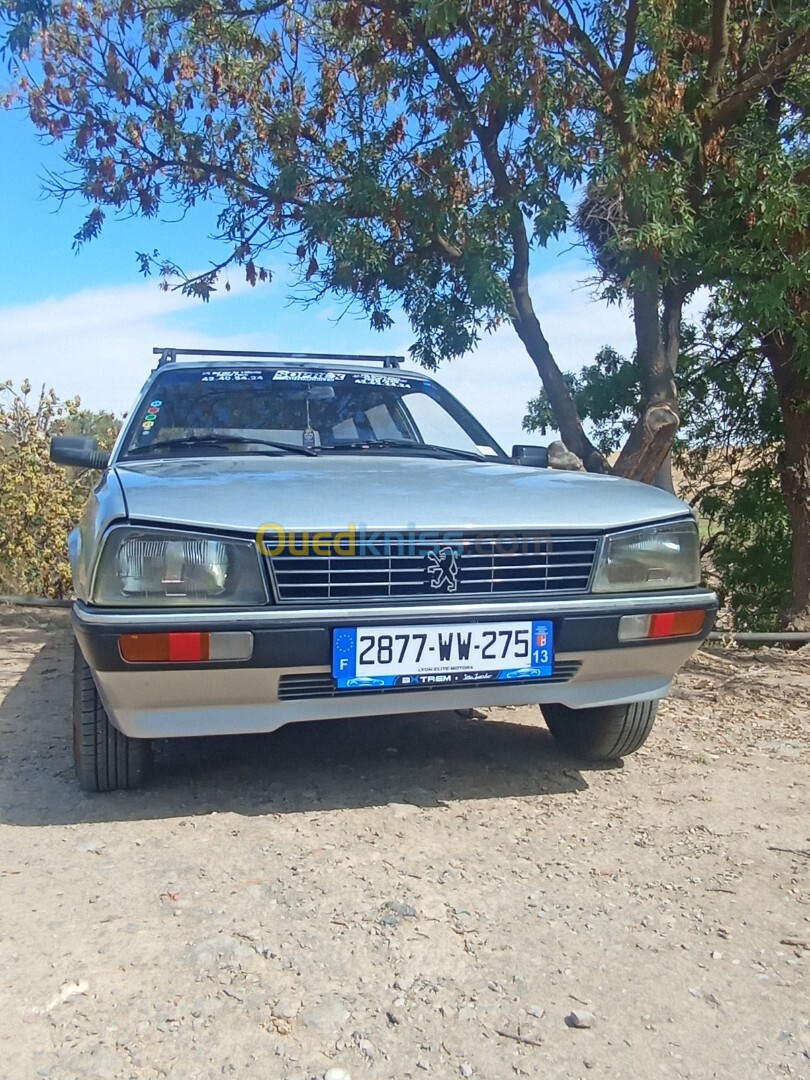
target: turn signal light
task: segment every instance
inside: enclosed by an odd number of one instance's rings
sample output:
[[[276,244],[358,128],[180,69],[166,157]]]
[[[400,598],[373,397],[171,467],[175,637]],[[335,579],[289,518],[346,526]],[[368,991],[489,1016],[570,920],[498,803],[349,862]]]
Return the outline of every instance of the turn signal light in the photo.
[[[618,637],[620,641],[663,639],[677,637],[692,636],[702,631],[707,613],[701,609],[696,609],[640,615],[622,616],[619,622]]]
[[[251,657],[253,649],[253,634],[248,632],[170,632],[164,633],[125,634],[119,636],[119,647],[122,658],[129,663],[190,663],[229,660],[245,660]]]
[[[702,610],[688,610],[675,612],[657,613],[651,616],[650,623],[649,638],[655,638],[692,635],[698,633],[703,627],[706,613]]]

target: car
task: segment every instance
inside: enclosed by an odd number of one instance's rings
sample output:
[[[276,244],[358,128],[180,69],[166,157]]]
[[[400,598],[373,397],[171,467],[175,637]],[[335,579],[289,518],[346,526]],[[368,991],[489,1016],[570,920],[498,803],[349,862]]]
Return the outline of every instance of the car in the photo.
[[[147,778],[153,739],[271,731],[292,722],[521,704],[539,704],[549,730],[566,751],[586,759],[616,759],[642,746],[675,673],[709,633],[717,598],[700,584],[698,529],[688,505],[665,491],[621,478],[548,468],[545,447],[516,446],[509,456],[467,409],[425,371],[404,369],[401,357],[210,351],[165,348],[109,454],[89,438],[55,437],[50,456],[59,464],[103,470],[68,544],[75,592],[72,614],[75,642],[73,737],[76,775],[85,790],[103,791],[140,786]]]

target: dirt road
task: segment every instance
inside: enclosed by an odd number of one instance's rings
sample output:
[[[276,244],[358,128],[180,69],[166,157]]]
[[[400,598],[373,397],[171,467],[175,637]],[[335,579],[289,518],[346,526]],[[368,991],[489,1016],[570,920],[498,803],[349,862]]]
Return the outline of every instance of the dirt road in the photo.
[[[486,720],[464,720],[451,714],[290,727],[272,737],[179,741],[161,747],[153,786],[142,792],[90,797],[77,789],[70,766],[70,642],[66,619],[11,612],[0,624],[0,1075],[11,1080],[262,1078],[266,1080],[543,1077],[710,1078],[810,1077],[810,776],[810,654],[703,652],[679,681],[646,748],[617,768],[585,768],[556,749],[533,708],[491,710]]]

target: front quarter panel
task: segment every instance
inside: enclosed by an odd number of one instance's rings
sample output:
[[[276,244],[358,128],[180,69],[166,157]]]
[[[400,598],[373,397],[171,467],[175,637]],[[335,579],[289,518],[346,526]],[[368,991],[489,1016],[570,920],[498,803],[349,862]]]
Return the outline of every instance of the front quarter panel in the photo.
[[[68,543],[69,555],[73,577],[75,596],[81,600],[88,600],[90,584],[102,537],[111,524],[126,518],[126,506],[120,483],[114,470],[105,470],[98,484],[91,494],[85,506],[78,525],[69,536]]]

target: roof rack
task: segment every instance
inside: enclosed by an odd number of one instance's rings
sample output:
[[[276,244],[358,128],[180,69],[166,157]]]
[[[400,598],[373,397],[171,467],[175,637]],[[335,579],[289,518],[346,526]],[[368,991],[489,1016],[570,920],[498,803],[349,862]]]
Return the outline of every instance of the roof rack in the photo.
[[[404,361],[404,357],[392,355],[370,355],[315,353],[276,352],[229,350],[201,349],[186,349],[166,347],[155,347],[152,354],[159,355],[158,367],[171,363],[176,363],[179,356],[200,357],[264,358],[280,359],[367,362],[382,363],[385,368],[398,368]]]

